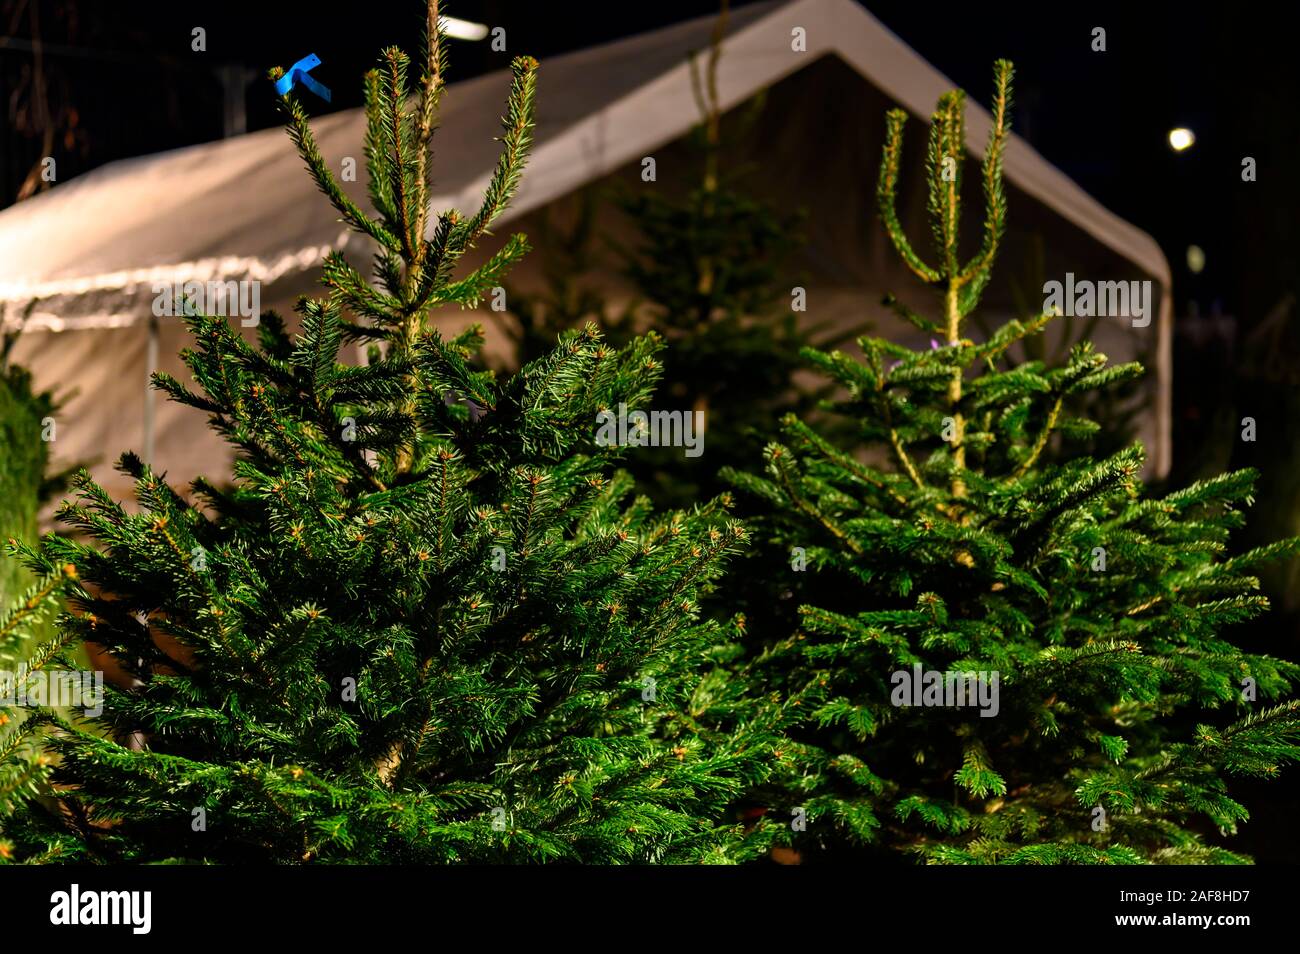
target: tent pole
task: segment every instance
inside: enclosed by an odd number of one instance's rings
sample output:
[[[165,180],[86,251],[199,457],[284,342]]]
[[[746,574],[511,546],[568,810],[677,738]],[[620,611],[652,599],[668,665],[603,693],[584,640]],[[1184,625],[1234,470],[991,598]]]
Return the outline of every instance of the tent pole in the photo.
[[[223,138],[230,138],[247,133],[246,104],[246,92],[249,82],[257,76],[256,71],[237,63],[230,63],[217,67],[216,74],[223,87]]]
[[[160,327],[157,315],[150,315],[147,347],[143,426],[143,458],[145,463],[152,467],[153,463],[155,421],[154,420],[154,395],[151,383],[153,373],[157,370],[159,346]]]

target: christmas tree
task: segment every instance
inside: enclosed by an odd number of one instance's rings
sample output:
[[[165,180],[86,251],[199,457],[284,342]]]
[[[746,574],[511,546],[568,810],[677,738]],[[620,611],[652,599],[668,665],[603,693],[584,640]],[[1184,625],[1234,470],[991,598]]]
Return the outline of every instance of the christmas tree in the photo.
[[[1008,360],[1010,346],[1042,331],[1054,315],[1008,321],[979,341],[965,327],[989,280],[1008,214],[1001,180],[1013,68],[997,62],[991,138],[979,172],[985,202],[980,246],[968,260],[958,250],[964,158],[963,93],[945,94],[932,118],[925,164],[935,259],[917,253],[894,212],[906,112],[890,111],[878,184],[879,213],[894,247],[913,273],[939,293],[938,320],[898,309],[935,340],[919,352],[874,337],[860,339],[863,357],[807,350],[805,356],[843,390],[834,408],[857,426],[861,440],[838,444],[792,415],[783,420],[782,442],[768,445],[764,476],[732,471],[728,477],[766,510],[761,537],[791,567],[786,582],[801,603],[796,626],[743,666],[744,677],[783,703],[795,742],[782,751],[767,803],[795,813],[787,841],[813,855],[856,847],[878,856],[942,863],[1234,863],[1247,860],[1221,843],[1248,814],[1226,788],[1229,776],[1271,777],[1300,753],[1300,703],[1281,701],[1300,675],[1296,665],[1238,650],[1226,630],[1266,610],[1253,567],[1300,550],[1294,538],[1225,558],[1229,532],[1242,525],[1256,475],[1248,471],[1225,474],[1155,498],[1143,493],[1141,446],[1131,446],[1105,457],[1060,460],[1046,453],[1059,439],[1088,436],[1098,425],[1069,413],[1072,400],[1139,375],[1137,365],[1113,366],[1087,342],[1078,343],[1061,366]]]
[[[84,819],[66,814],[78,809],[60,804],[53,795],[52,778],[55,760],[48,749],[50,727],[74,716],[61,707],[62,697],[50,689],[52,677],[76,674],[83,663],[73,634],[51,627],[51,620],[61,607],[63,586],[76,575],[74,566],[52,567],[29,587],[12,598],[7,609],[0,614],[0,864],[16,862],[43,863],[84,860],[88,855],[76,828]],[[19,566],[12,558],[23,544],[12,538],[6,548],[5,565]]]
[[[624,275],[645,305],[649,323],[666,337],[670,350],[658,401],[667,406],[689,410],[705,431],[705,453],[694,457],[641,454],[631,460],[633,472],[656,500],[679,505],[725,488],[715,476],[722,462],[748,459],[761,450],[771,422],[787,411],[811,411],[816,400],[794,383],[800,348],[814,343],[818,329],[800,327],[795,281],[788,280],[791,260],[803,243],[800,213],[783,213],[750,192],[744,180],[752,170],[743,164],[728,165],[728,145],[740,147],[765,107],[762,95],[736,114],[726,135],[716,79],[728,17],[728,4],[724,2],[702,65],[697,55],[690,60],[694,93],[701,118],[690,139],[698,165],[698,183],[681,195],[646,182],[622,189],[617,202],[634,229],[631,246],[622,250]]]
[[[798,281],[790,275],[790,263],[803,244],[801,213],[783,213],[750,189],[753,167],[734,158],[754,150],[751,134],[766,105],[761,94],[727,117],[720,106],[717,76],[730,5],[723,2],[707,50],[689,60],[700,120],[689,136],[691,181],[684,190],[656,180],[616,183],[607,193],[629,229],[624,238],[599,235],[596,213],[606,191],[583,193],[570,228],[550,224],[543,246],[545,288],[535,293],[510,290],[510,310],[517,327],[510,329],[522,360],[531,359],[556,332],[595,319],[615,343],[627,342],[645,325],[667,339],[669,351],[657,400],[661,407],[688,414],[705,436],[699,456],[643,450],[629,458],[628,467],[644,490],[660,505],[684,506],[727,489],[715,476],[722,462],[748,459],[760,452],[771,423],[786,411],[813,412],[818,397],[795,382],[801,348],[816,343],[826,348],[853,337],[855,330],[828,339],[820,326],[801,324]],[[630,303],[616,310],[582,275],[602,269],[615,269],[631,290]]]
[[[54,435],[49,432],[56,406],[52,393],[34,390],[29,371],[10,359],[25,320],[25,316],[11,328],[4,328],[0,341],[0,444],[7,451],[0,465],[0,539],[15,538],[34,542],[37,532],[37,512],[47,495],[50,441]],[[6,605],[31,582],[24,568],[15,561],[0,562],[0,606]],[[0,327],[5,324],[0,313]]]
[[[42,694],[27,674],[43,674],[48,667],[75,667],[85,659],[69,650],[70,640],[59,637],[50,621],[60,605],[59,594],[62,571],[38,580],[18,560],[0,557],[0,607],[13,607],[12,611],[0,613],[0,863],[22,858],[38,860],[58,856],[63,845],[58,826],[50,824],[46,812],[32,812],[33,800],[48,788],[51,761],[40,745],[44,722],[22,704],[30,691],[41,702],[57,705],[58,699]],[[20,543],[32,544],[37,540],[38,512],[47,499],[60,488],[66,475],[49,472],[50,442],[55,438],[54,417],[59,405],[51,392],[35,390],[29,370],[12,361],[12,353],[26,321],[26,313],[0,339],[0,445],[7,451],[0,463],[0,538],[8,542],[7,550],[12,554]],[[22,848],[9,835],[22,831]]]
[[[300,302],[302,333],[292,338],[275,315],[264,315],[256,348],[218,317],[190,314],[196,345],[183,355],[198,388],[159,374],[155,382],[175,400],[202,410],[239,453],[233,487],[196,479],[189,501],[131,453],[119,465],[136,480],[138,512],[129,512],[83,474],[61,515],[85,540],[52,537],[20,553],[50,586],[68,593],[58,641],[98,643],[134,677],[132,686],[108,689],[102,717],[90,723],[38,713],[50,732],[47,750],[11,757],[25,778],[5,832],[20,856],[77,856],[101,861],[308,862],[738,861],[762,850],[762,837],[746,841],[723,809],[766,774],[774,737],[744,710],[724,670],[734,629],[701,618],[699,603],[744,535],[721,501],[657,516],[614,466],[622,449],[597,440],[598,413],[619,403],[644,404],[660,374],[662,341],[647,336],[616,350],[592,327],[566,333],[548,354],[503,380],[474,366],[478,330],[445,340],[429,323],[437,305],[475,303],[526,250],[516,235],[480,268],[458,277],[453,270],[511,200],[530,146],[537,62],[515,59],[499,162],[477,214],[429,214],[430,148],[445,71],[436,2],[430,5],[417,94],[408,100],[408,58],[389,48],[366,82],[370,216],[345,196],[316,146],[306,112],[292,91],[282,98],[290,134],[315,180],[349,226],[378,244],[373,283],[336,253],[323,263],[328,298]],[[368,363],[351,367],[338,359],[344,341],[368,342]],[[0,623],[6,640],[42,601],[34,597]],[[31,798],[45,780],[56,784],[53,810]]]

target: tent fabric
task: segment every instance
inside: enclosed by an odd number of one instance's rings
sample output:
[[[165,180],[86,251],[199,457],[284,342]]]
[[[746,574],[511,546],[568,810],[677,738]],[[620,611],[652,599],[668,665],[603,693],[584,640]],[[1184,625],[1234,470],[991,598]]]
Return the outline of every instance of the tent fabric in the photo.
[[[64,392],[55,460],[94,462],[93,471],[116,492],[109,454],[145,447],[145,401],[153,404],[152,458],[176,481],[228,472],[228,450],[206,429],[202,414],[145,395],[151,327],[162,369],[188,380],[176,353],[189,342],[179,319],[150,320],[156,282],[260,281],[262,310],[289,311],[299,295],[317,293],[320,258],[338,248],[360,267],[370,260],[368,241],[344,230],[330,204],[319,195],[282,129],[270,129],[230,139],[113,163],[0,213],[0,305],[8,322],[31,309],[15,357],[32,367],[38,384]],[[756,4],[733,11],[719,66],[719,97],[725,110],[743,104],[764,89],[774,92],[763,122],[760,183],[790,200],[826,212],[811,245],[809,298],[839,322],[895,288],[878,228],[868,228],[881,105],[896,102],[923,119],[951,83],[852,0],[795,0]],[[641,158],[654,154],[664,178],[689,160],[682,139],[699,120],[687,56],[707,47],[715,19],[711,16],[551,59],[541,65],[534,152],[514,203],[495,227],[500,234],[571,206],[580,189],[613,181],[636,182]],[[1159,314],[1148,329],[1130,329],[1114,320],[1100,330],[1108,354],[1121,361],[1143,352],[1154,356],[1155,374],[1141,431],[1155,473],[1169,468],[1171,307],[1169,266],[1155,241],[1099,204],[1014,135],[1004,157],[1014,219],[1033,225],[1065,251],[1051,266],[1102,269],[1106,278],[1150,278],[1159,290]],[[435,144],[435,209],[474,210],[492,171],[509,77],[504,71],[453,84],[447,91]],[[322,152],[336,171],[348,156],[363,166],[364,113],[350,109],[312,122]],[[968,99],[966,118],[972,154],[981,152],[991,121],[987,111]],[[355,181],[341,183],[355,201],[367,207],[362,167]],[[922,213],[919,192],[900,209],[906,223]],[[804,30],[806,50],[791,47],[795,28]],[[526,262],[520,282],[537,281]]]

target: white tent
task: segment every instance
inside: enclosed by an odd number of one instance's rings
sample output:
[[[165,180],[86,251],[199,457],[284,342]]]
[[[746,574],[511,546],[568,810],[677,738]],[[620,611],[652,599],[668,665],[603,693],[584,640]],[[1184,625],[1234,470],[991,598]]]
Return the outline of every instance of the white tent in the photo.
[[[177,486],[201,472],[219,479],[229,471],[228,449],[207,430],[202,414],[145,394],[147,373],[153,365],[189,380],[177,353],[189,340],[179,318],[152,319],[155,282],[260,280],[262,308],[289,317],[297,295],[316,293],[320,258],[338,247],[358,266],[366,266],[372,250],[347,230],[315,187],[284,132],[279,128],[111,164],[0,213],[0,304],[10,322],[36,300],[16,354],[43,386],[75,391],[58,418],[55,458],[61,462],[98,460],[93,471],[119,497],[129,490],[110,469],[120,450],[146,451]],[[751,180],[768,198],[807,209],[810,242],[800,267],[811,320],[873,320],[879,332],[904,334],[878,305],[884,290],[926,309],[925,290],[898,268],[875,216],[872,195],[886,108],[897,103],[924,121],[950,83],[853,0],[795,0],[744,6],[732,14],[717,74],[721,106],[729,110],[767,89]],[[686,57],[708,46],[712,16],[548,60],[539,71],[536,143],[519,195],[498,225],[496,242],[548,212],[563,212],[581,188],[618,178],[638,184],[642,156],[656,156],[659,187],[689,186],[689,154],[681,142],[699,118]],[[1158,295],[1157,318],[1141,330],[1118,318],[1100,322],[1092,337],[1116,361],[1144,355],[1151,363],[1140,430],[1156,474],[1169,467],[1171,298],[1169,265],[1152,238],[1102,207],[1021,140],[1011,139],[1005,157],[1011,227],[1002,259],[1004,275],[1029,255],[1043,270],[1025,286],[1040,298],[1042,276],[1089,275],[1101,280],[1151,279]],[[449,86],[435,143],[436,209],[474,210],[493,166],[508,76],[502,71]],[[322,152],[337,171],[346,156],[361,161],[364,115],[353,110],[326,115],[313,124]],[[972,153],[981,153],[991,123],[987,111],[968,99],[967,130]],[[924,199],[916,176],[899,211],[910,230],[921,236]],[[994,281],[988,304],[1010,313],[1017,288]],[[922,150],[923,123],[914,122],[906,146],[914,166]],[[526,263],[511,278],[522,287],[537,281],[537,267]],[[454,313],[446,320],[455,326],[492,316]],[[364,181],[343,184],[365,208]],[[968,208],[979,209],[973,176]],[[505,340],[497,333],[488,342],[499,353]],[[802,28],[806,49],[791,41]]]

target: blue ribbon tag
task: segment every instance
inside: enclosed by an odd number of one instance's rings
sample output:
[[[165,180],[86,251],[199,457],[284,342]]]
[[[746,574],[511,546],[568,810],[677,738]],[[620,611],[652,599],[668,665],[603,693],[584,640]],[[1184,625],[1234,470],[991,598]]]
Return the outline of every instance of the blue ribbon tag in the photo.
[[[295,63],[289,69],[275,84],[275,89],[279,95],[284,96],[299,82],[312,92],[328,103],[331,99],[330,91],[307,73],[310,70],[322,64],[317,54],[310,54]]]

